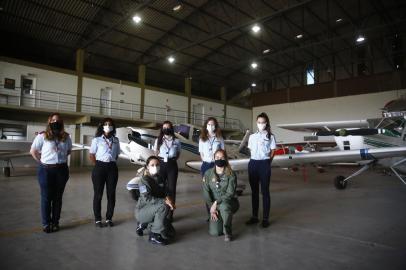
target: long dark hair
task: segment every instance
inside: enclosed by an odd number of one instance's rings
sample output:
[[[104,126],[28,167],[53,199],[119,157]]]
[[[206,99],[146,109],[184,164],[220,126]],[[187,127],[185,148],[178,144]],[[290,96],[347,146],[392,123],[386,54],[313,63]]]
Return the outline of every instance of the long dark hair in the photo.
[[[113,131],[108,134],[114,136],[116,135],[116,127],[114,122],[112,118],[103,118],[99,123],[96,131],[95,136],[98,137],[102,136],[104,133],[103,127],[106,122],[110,122],[111,123],[113,127]]]
[[[172,132],[173,133],[169,134],[175,138],[174,129],[172,122],[167,120],[163,122],[161,127],[159,136],[158,137],[158,152],[159,150],[159,149],[163,142],[163,138],[164,134],[163,131],[163,127],[165,124],[169,124],[170,128],[171,128]]]
[[[273,135],[272,131],[271,133],[271,128],[268,115],[265,113],[264,112],[260,113],[257,117],[256,120],[258,120],[258,118],[265,118],[266,122],[266,126],[265,129],[267,132],[267,138],[270,139],[271,135]]]
[[[64,127],[64,122],[59,113],[52,113],[48,118],[47,125],[45,133],[45,139],[50,140],[58,139],[59,140],[64,142],[66,140],[69,135],[69,134],[65,132]],[[60,132],[56,137],[53,133],[50,126],[51,121],[54,116],[58,116],[59,120],[57,121],[61,123],[61,130]]]
[[[222,133],[218,123],[217,119],[213,117],[210,117],[205,120],[207,121],[205,121],[201,132],[200,137],[202,140],[204,142],[208,140],[208,136],[207,125],[209,121],[213,121],[215,124],[215,134],[217,138],[222,138]]]

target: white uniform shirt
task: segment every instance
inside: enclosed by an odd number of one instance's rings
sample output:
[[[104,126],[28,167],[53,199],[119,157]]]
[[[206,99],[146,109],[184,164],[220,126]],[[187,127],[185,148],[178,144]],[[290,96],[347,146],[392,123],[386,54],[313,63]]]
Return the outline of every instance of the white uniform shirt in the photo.
[[[67,158],[68,152],[72,151],[72,142],[70,137],[68,136],[64,142],[56,140],[49,140],[45,139],[45,133],[39,133],[35,138],[31,146],[31,149],[34,149],[41,153],[40,162],[44,164],[59,164],[67,162]]]
[[[209,163],[214,162],[214,154],[217,150],[221,149],[225,150],[224,142],[223,138],[211,137],[209,137],[205,142],[201,139],[199,139],[199,152],[204,154],[203,155],[203,161]]]
[[[272,134],[269,139],[268,137],[267,139],[267,133],[266,131],[262,132],[257,131],[257,132],[249,136],[248,147],[250,149],[251,155],[251,159],[257,160],[261,160],[270,159],[269,155],[271,151],[272,150],[276,149],[276,145],[275,138]]]
[[[110,161],[116,162],[117,160],[116,159],[120,152],[120,148],[119,139],[116,137],[111,136],[113,137],[108,138],[103,135],[98,137],[93,138],[89,152],[91,154],[95,154],[95,156],[96,160],[104,162],[112,162]]]
[[[179,140],[175,138],[167,139],[163,136],[163,140],[159,150],[158,149],[158,139],[155,140],[154,149],[154,150],[159,152],[158,156],[164,159],[174,158],[178,156],[180,154],[181,148],[181,144]]]

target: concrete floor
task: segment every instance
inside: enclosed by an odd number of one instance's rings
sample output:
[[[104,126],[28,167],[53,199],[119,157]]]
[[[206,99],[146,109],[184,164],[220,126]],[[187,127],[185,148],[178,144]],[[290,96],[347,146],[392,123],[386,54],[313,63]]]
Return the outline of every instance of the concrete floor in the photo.
[[[323,174],[308,169],[308,182],[304,182],[301,172],[274,170],[271,187],[272,206],[271,213],[271,227],[264,229],[258,226],[248,227],[243,224],[250,216],[250,204],[249,187],[240,198],[241,207],[234,219],[234,241],[226,244],[221,237],[208,237],[200,186],[200,178],[197,174],[181,173],[178,182],[178,199],[174,225],[178,233],[173,243],[164,247],[149,244],[147,236],[138,237],[135,232],[136,221],[133,216],[134,203],[125,189],[126,182],[133,177],[135,169],[125,168],[120,170],[115,217],[116,227],[99,229],[93,225],[92,212],[92,188],[89,169],[72,172],[65,193],[60,232],[47,234],[40,231],[39,190],[35,174],[32,170],[23,170],[8,179],[0,178],[0,258],[0,269],[101,269],[222,269],[316,269],[406,269],[406,188],[396,178],[369,171],[354,179],[353,183],[345,191],[337,191],[332,184],[333,177],[338,174],[348,175],[350,169],[334,168]]]

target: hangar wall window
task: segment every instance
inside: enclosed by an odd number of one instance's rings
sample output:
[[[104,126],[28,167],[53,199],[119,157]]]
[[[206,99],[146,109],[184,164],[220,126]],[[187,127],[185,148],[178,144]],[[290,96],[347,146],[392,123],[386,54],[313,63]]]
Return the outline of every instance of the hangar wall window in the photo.
[[[307,66],[306,73],[306,85],[310,85],[315,83],[314,74],[314,68],[313,66],[309,66],[308,68]]]

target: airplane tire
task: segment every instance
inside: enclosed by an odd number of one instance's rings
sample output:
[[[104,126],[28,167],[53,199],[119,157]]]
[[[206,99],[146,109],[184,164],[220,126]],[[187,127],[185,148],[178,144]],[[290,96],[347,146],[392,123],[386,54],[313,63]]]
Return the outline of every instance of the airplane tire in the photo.
[[[11,173],[10,167],[5,167],[4,166],[3,171],[5,177],[10,177]]]
[[[337,176],[334,180],[334,185],[336,188],[337,189],[341,190],[345,189],[347,185],[347,181],[344,182],[345,177],[343,176]]]

